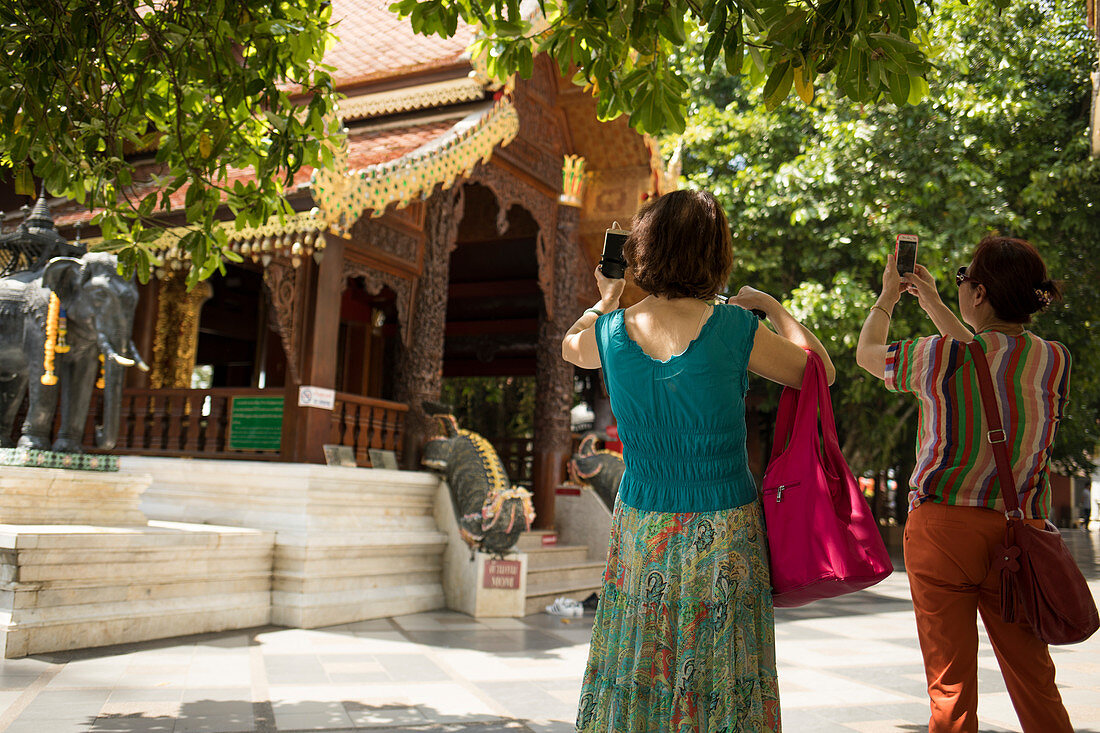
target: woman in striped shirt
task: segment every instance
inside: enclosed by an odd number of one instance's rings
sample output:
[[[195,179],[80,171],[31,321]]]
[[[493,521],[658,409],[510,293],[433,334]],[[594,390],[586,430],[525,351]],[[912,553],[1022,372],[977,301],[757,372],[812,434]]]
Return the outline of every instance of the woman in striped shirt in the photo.
[[[883,275],[881,294],[866,318],[857,347],[857,363],[893,391],[913,393],[920,402],[916,467],[910,480],[909,515],[904,534],[905,558],[931,701],[930,732],[977,732],[977,613],[982,617],[1024,732],[1062,733],[1073,730],[1055,684],[1055,670],[1046,646],[1026,626],[1002,622],[999,609],[1000,577],[991,567],[995,547],[1003,541],[1005,520],[992,447],[987,440],[975,369],[965,344],[977,338],[987,356],[1008,441],[1019,502],[1026,520],[1042,527],[1050,512],[1049,466],[1055,435],[1069,393],[1070,353],[1062,344],[1040,338],[1024,328],[1032,315],[1060,296],[1036,248],[1020,239],[991,236],[980,241],[969,266],[960,268],[956,276],[962,320],[974,329],[972,333],[940,299],[931,274],[919,265],[914,273],[899,276],[892,256]],[[903,291],[915,295],[941,335],[886,344],[891,314]]]

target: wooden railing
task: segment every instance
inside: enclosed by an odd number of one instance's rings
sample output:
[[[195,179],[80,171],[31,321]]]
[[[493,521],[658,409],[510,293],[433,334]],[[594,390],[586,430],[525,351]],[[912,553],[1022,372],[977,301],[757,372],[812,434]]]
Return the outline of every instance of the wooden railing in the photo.
[[[229,444],[231,399],[235,397],[282,397],[283,389],[212,388],[208,389],[125,389],[122,397],[118,441],[111,453],[134,455],[246,459],[253,460],[280,460],[280,451],[233,450]],[[85,431],[84,446],[94,446],[94,426],[102,421],[102,392],[95,392]]]
[[[533,440],[529,438],[490,438],[490,441],[499,455],[512,484],[525,486],[529,488],[533,486]]]
[[[399,461],[402,455],[405,422],[408,405],[346,393],[337,393],[331,421],[329,442],[354,448],[357,466],[371,466],[368,449],[395,451]]]

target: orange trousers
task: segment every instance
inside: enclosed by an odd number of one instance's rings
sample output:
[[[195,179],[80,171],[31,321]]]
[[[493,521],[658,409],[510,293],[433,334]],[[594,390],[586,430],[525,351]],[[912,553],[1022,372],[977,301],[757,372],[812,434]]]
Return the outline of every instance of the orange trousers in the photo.
[[[1000,616],[1000,576],[990,571],[996,547],[1004,541],[1004,514],[988,509],[925,503],[909,513],[904,534],[904,553],[931,704],[930,733],[974,733],[978,730],[977,709],[977,661],[978,641],[976,615],[980,613],[1024,733],[1074,733],[1055,683],[1055,669],[1046,644],[1038,639],[1026,625],[1004,623]],[[1029,520],[1041,526],[1041,520]]]

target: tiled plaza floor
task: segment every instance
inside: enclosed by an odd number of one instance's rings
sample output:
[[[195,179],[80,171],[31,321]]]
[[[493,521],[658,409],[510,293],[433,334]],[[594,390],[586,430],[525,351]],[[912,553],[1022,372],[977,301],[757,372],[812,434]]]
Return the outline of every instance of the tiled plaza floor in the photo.
[[[330,730],[564,733],[572,727],[592,617],[564,620],[540,614],[521,619],[477,621],[456,613],[435,612],[316,630],[265,628],[0,662],[0,733],[213,733]],[[907,733],[926,729],[927,713],[922,670],[905,577],[900,571],[874,589],[836,600],[777,612],[777,641],[784,728],[789,733]],[[1100,635],[1084,644],[1054,649],[1062,693],[1078,731],[1100,731]],[[980,653],[981,731],[1020,730],[984,633]],[[1066,532],[1078,558],[1100,596],[1100,533]]]

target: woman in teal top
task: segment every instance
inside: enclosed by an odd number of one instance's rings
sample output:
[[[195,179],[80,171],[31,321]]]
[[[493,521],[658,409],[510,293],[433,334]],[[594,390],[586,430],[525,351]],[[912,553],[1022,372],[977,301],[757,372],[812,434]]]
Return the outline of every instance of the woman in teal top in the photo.
[[[785,385],[800,386],[809,348],[822,356],[830,383],[836,373],[821,343],[772,297],[746,286],[726,305],[710,304],[727,283],[733,261],[727,219],[713,195],[698,191],[679,191],[648,201],[637,214],[623,253],[635,283],[650,296],[622,311],[618,307],[625,280],[610,280],[595,272],[602,300],[575,323],[563,341],[563,358],[581,368],[602,368],[624,451],[625,469],[616,505],[609,554],[578,710],[577,731],[615,732],[756,732],[781,730],[775,663],[773,616],[762,514],[753,479],[747,468],[744,399],[749,371]],[[762,310],[777,332],[761,327],[750,310]]]

